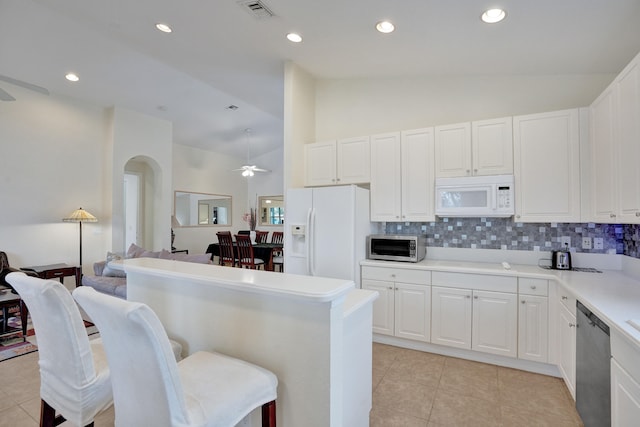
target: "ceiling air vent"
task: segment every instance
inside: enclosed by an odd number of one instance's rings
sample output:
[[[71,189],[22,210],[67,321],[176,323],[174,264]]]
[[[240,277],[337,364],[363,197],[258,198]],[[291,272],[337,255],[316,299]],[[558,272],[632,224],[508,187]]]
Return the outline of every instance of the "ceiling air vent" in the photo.
[[[269,9],[263,1],[257,0],[236,0],[237,4],[239,4],[242,8],[253,16],[258,19],[264,19],[273,17],[274,13]]]

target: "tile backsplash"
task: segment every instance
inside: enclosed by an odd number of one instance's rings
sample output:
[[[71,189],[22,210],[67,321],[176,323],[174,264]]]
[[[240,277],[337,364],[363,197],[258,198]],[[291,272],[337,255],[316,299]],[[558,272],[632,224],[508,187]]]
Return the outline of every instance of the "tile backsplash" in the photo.
[[[462,248],[553,251],[561,248],[562,237],[570,237],[571,248],[577,252],[598,253],[615,253],[640,258],[640,225],[581,223],[515,223],[512,218],[438,218],[435,222],[421,223],[385,223],[383,228],[387,234],[427,234],[427,246]],[[582,237],[591,237],[592,249],[582,249]],[[594,238],[603,238],[603,249],[593,249]]]

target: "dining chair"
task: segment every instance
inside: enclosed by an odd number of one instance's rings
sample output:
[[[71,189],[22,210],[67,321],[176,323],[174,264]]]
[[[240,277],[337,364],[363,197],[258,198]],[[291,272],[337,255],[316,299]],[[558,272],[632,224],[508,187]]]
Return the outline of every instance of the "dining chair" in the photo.
[[[284,234],[282,231],[275,231],[272,233],[271,242],[271,243],[280,244],[284,243],[283,242]]]
[[[219,244],[219,265],[225,265],[229,264],[233,267],[237,264],[238,260],[235,256],[234,244],[233,243],[232,236],[230,231],[216,232]]]
[[[278,269],[281,273],[283,270],[284,259],[283,254],[283,248],[273,251],[272,256],[272,263],[274,270]],[[274,231],[272,234],[271,243],[278,244],[283,244],[284,233],[280,231]]]
[[[112,378],[116,426],[188,427],[193,426],[223,427],[236,425],[257,407],[262,407],[262,426],[276,427],[276,403],[278,379],[273,373],[261,367],[219,353],[199,351],[177,363],[171,354],[170,344],[161,322],[151,308],[142,303],[116,299],[100,293],[89,287],[79,287],[73,291],[73,297],[95,322],[103,338]]]
[[[269,232],[267,231],[259,231],[257,230],[255,231],[256,235],[255,239],[256,243],[267,243],[268,236]]]
[[[25,302],[29,309],[37,339],[40,375],[40,394],[41,400],[40,427],[52,427],[67,420],[77,426],[93,426],[94,417],[113,404],[111,379],[105,352],[101,338],[89,340],[81,314],[69,291],[58,280],[46,280],[28,276],[23,273],[14,272],[7,275],[7,279]]]
[[[259,258],[255,258],[254,255],[253,246],[251,242],[250,236],[242,235],[238,235],[235,236],[238,252],[239,266],[242,268],[258,269],[261,265],[264,266],[265,262]]]

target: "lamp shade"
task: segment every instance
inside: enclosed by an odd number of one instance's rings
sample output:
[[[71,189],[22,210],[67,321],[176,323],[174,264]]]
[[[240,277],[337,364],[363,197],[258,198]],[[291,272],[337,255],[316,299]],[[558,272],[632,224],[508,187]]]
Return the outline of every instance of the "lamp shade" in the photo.
[[[68,217],[64,218],[63,217],[63,221],[68,222],[97,222],[98,220],[96,217],[82,208],[79,208],[71,213]]]

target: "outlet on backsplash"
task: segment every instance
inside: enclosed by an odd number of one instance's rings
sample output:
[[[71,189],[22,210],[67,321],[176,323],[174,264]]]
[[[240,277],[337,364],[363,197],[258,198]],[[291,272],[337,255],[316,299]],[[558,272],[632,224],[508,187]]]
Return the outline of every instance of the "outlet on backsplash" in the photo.
[[[562,236],[560,240],[561,246],[563,249],[568,246],[569,247],[571,247],[571,237],[569,236]]]
[[[605,239],[601,238],[596,238],[598,237],[594,238],[594,249],[603,249],[604,245],[603,240]]]
[[[591,237],[583,237],[582,240],[582,249],[590,249],[592,248],[592,244]]]

